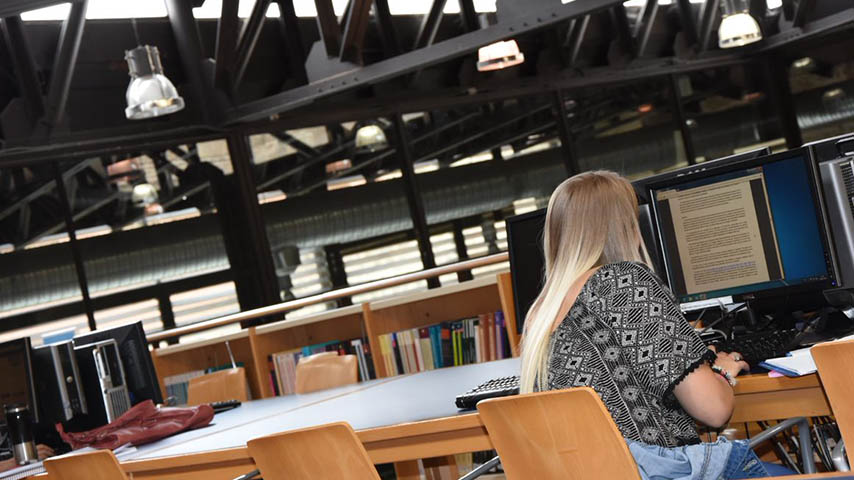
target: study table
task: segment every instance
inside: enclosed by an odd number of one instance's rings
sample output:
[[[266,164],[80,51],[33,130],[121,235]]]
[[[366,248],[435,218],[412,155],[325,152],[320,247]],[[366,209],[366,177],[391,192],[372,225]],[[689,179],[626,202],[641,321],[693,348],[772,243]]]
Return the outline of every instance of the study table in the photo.
[[[490,379],[519,373],[519,362],[517,358],[380,379],[306,395],[294,395],[247,402],[240,407],[217,415],[209,427],[183,433],[142,447],[121,463],[134,480],[149,479],[231,479],[255,468],[244,445],[249,439],[283,431],[341,421],[350,422],[375,463],[395,462],[492,449],[489,438],[476,412],[460,412],[454,404],[455,396]],[[736,389],[737,404],[733,422],[777,419],[798,416],[828,415],[830,411],[816,376],[796,378],[770,378],[765,375],[743,376]]]

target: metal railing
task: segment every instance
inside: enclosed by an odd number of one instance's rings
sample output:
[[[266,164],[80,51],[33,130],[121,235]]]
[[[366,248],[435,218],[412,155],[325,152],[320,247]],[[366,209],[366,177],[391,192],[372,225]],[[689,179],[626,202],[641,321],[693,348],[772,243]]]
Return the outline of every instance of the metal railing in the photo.
[[[508,254],[504,252],[428,269],[342,288],[305,297],[224,316],[180,327],[153,333],[147,335],[147,342],[154,343],[175,337],[228,325],[248,320],[255,319],[341,298],[416,281],[503,262],[508,260]]]

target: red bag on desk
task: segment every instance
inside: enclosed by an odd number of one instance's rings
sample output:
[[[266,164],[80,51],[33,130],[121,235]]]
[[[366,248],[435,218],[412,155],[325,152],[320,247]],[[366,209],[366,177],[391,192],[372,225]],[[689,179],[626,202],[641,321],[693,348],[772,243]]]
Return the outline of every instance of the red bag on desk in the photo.
[[[62,439],[74,449],[89,446],[100,449],[114,449],[125,444],[141,445],[161,439],[183,431],[203,427],[209,424],[215,414],[209,404],[185,408],[164,407],[158,408],[149,399],[134,406],[124,414],[107,425],[85,432],[66,432],[60,423],[56,427]]]

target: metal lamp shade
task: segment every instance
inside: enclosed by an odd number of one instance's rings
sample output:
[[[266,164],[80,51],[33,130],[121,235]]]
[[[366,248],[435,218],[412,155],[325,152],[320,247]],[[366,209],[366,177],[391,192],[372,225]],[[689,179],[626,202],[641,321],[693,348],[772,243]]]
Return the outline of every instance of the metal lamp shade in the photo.
[[[131,81],[126,92],[127,107],[125,111],[126,117],[133,120],[156,117],[173,113],[182,110],[185,105],[183,98],[179,96],[177,91],[172,83],[163,73],[157,48],[150,46],[141,46],[126,52],[125,58],[128,63]]]
[[[726,15],[722,18],[718,33],[719,35],[719,45],[722,49],[739,47],[760,41],[763,37],[759,24],[748,12],[740,12]]]

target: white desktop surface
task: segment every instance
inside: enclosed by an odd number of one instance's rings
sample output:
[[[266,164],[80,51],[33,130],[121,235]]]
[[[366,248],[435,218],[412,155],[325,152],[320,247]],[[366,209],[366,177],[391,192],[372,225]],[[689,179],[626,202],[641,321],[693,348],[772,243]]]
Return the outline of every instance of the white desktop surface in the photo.
[[[498,361],[441,369],[414,374],[381,379],[305,395],[291,395],[247,402],[235,409],[216,415],[211,425],[205,428],[186,432],[140,447],[134,455],[128,456],[127,461],[197,453],[245,446],[247,441],[257,437],[295,429],[342,421],[346,421],[356,430],[388,426],[471,413],[457,409],[454,403],[455,397],[493,378],[518,374],[520,366],[518,357]]]

